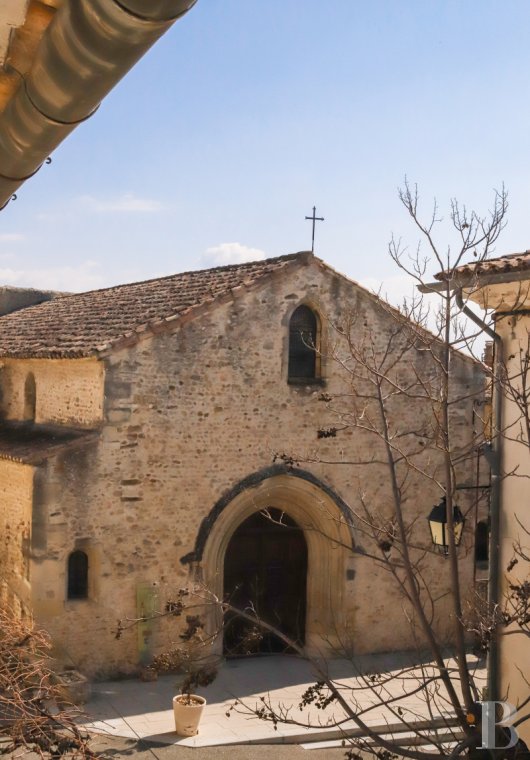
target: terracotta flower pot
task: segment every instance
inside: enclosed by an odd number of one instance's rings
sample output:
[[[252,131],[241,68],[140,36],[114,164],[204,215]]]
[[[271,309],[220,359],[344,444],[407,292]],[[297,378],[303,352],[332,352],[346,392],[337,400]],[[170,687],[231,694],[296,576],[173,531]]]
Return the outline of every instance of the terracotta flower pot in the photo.
[[[173,697],[173,705],[176,733],[181,736],[195,736],[198,732],[198,726],[206,701],[202,696],[183,694]]]

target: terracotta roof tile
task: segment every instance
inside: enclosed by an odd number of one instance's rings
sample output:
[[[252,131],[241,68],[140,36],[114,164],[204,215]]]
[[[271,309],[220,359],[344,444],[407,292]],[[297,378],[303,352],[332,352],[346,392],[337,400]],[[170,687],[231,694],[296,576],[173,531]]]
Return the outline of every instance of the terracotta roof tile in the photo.
[[[490,275],[520,272],[530,270],[530,251],[526,251],[519,253],[514,253],[491,259],[487,259],[476,263],[471,262],[456,268],[453,273],[453,278],[458,277],[466,278],[471,277],[477,277],[480,275]],[[435,279],[442,281],[447,279],[447,272],[440,272],[435,275]]]
[[[156,326],[227,295],[236,288],[252,284],[294,262],[305,262],[309,254],[303,252],[260,261],[189,272],[151,280],[66,296],[17,311],[0,318],[0,356],[19,357],[81,357],[97,354],[128,336],[133,337],[151,325]]]

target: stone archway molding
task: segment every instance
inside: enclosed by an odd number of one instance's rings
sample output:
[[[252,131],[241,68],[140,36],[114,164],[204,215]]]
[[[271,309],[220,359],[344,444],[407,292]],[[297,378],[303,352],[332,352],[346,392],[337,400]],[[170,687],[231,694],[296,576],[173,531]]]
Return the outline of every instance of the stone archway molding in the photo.
[[[293,469],[284,464],[277,464],[263,469],[252,474],[240,481],[225,493],[214,505],[207,516],[203,519],[196,537],[194,550],[180,558],[181,564],[201,563],[206,543],[213,527],[225,508],[231,503],[234,498],[244,491],[256,488],[264,481],[279,475],[284,475],[294,478],[298,478],[314,485],[324,493],[336,506],[342,516],[344,524],[349,527],[350,538],[352,549],[355,545],[353,532],[351,511],[347,504],[330,487],[308,471],[299,468]]]
[[[285,511],[304,531],[308,552],[306,623],[306,649],[308,654],[326,656],[343,654],[345,645],[351,641],[352,621],[348,612],[351,606],[345,603],[347,567],[353,551],[353,540],[350,513],[346,504],[311,474],[300,470],[290,470],[282,466],[276,466],[245,479],[219,501],[202,524],[197,539],[195,552],[183,558],[202,579],[202,583],[218,598],[222,598],[224,585],[224,564],[226,551],[233,534],[242,522],[255,513],[271,507]]]

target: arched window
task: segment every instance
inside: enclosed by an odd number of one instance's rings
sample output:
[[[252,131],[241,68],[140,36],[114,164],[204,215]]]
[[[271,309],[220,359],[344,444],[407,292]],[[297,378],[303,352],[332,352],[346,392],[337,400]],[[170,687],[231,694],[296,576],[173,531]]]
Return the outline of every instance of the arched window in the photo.
[[[88,596],[88,557],[86,553],[80,550],[76,550],[71,553],[68,558],[68,570],[67,597],[69,600],[78,599],[86,599]]]
[[[26,377],[24,389],[24,420],[28,420],[35,421],[36,405],[36,386],[34,374],[31,371]]]
[[[307,305],[300,305],[292,314],[289,326],[289,346],[288,379],[295,382],[313,379],[317,378],[317,354],[318,326],[316,314]]]
[[[476,563],[485,564],[488,562],[489,556],[488,546],[489,538],[489,534],[488,523],[485,521],[479,521],[476,526],[475,543],[475,559]]]

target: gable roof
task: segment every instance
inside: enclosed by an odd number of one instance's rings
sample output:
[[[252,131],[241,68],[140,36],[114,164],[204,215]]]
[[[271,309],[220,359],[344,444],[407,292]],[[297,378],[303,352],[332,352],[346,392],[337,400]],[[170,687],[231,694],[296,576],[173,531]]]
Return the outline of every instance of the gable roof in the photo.
[[[18,358],[78,358],[96,355],[129,339],[136,339],[137,335],[149,329],[155,330],[204,306],[231,297],[232,290],[261,282],[265,278],[288,267],[303,265],[313,257],[307,251],[265,260],[188,272],[150,280],[65,296],[0,317],[0,356]]]

